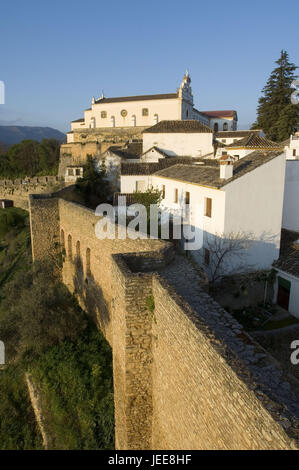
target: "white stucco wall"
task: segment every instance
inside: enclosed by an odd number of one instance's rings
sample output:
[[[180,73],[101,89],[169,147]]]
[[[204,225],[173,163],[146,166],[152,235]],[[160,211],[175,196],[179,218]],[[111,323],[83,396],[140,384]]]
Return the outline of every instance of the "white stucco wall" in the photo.
[[[166,157],[155,149],[153,147],[152,149],[148,149],[140,158],[140,162],[158,162],[160,158],[161,159],[165,158]]]
[[[199,157],[213,152],[213,133],[149,133],[143,132],[143,152],[145,152],[152,147],[156,146],[170,155],[175,156],[184,156]]]
[[[289,306],[288,310],[290,314],[294,315],[295,317],[299,318],[299,278],[289,274],[276,268],[275,269],[277,270],[277,274],[274,286],[274,298],[273,300],[275,304],[277,302],[278,286],[278,281],[277,276],[279,276],[288,281],[291,283],[289,302]]]
[[[145,190],[146,189],[152,185],[152,175],[121,175],[120,178],[120,192],[123,193],[132,193],[136,191],[136,182],[144,182],[145,186]]]
[[[289,159],[299,159],[299,134],[295,134],[297,135],[291,135],[290,138],[290,143],[288,147],[287,145],[285,149],[286,153],[286,158]]]
[[[182,100],[178,98],[173,98],[169,99],[144,100],[136,101],[129,101],[110,103],[96,103],[91,106],[91,110],[84,111],[85,127],[89,127],[91,123],[91,119],[95,117],[95,127],[99,127],[103,128],[108,127],[113,127],[112,124],[111,117],[114,116],[115,120],[115,127],[146,126],[150,127],[158,122],[156,121],[176,119],[181,119]],[[148,108],[148,116],[142,116],[142,108]],[[106,111],[107,117],[102,119],[101,115],[101,111]],[[121,114],[121,110],[126,110],[127,114],[124,118]],[[158,118],[155,117],[156,114]]]
[[[284,153],[261,166],[228,184],[223,188],[226,193],[225,222],[224,233],[236,233],[241,231],[252,235],[254,242],[252,246],[248,251],[248,263],[252,265],[252,269],[270,269],[272,264],[279,256],[283,201],[285,170],[285,158]]]
[[[287,160],[286,163],[285,186],[284,195],[283,213],[282,226],[286,229],[295,231],[299,231],[299,160]]]

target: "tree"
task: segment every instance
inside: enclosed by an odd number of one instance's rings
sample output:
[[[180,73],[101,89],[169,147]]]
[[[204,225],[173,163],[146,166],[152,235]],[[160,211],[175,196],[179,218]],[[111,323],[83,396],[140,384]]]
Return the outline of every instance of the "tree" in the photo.
[[[263,95],[260,97],[257,112],[257,121],[253,124],[252,128],[259,128],[263,129],[267,137],[272,140],[280,142],[287,139],[295,131],[299,124],[299,106],[291,103],[291,95],[294,90],[291,86],[292,82],[297,78],[295,71],[298,67],[289,61],[289,57],[287,52],[282,49],[280,57],[276,62],[277,66],[272,72],[265,86],[262,91]]]
[[[134,199],[135,203],[141,204],[144,205],[147,211],[148,217],[150,216],[150,207],[151,205],[155,205],[159,206],[161,202],[162,198],[162,191],[152,186],[143,192],[139,191],[135,191],[134,194]]]
[[[109,189],[109,182],[106,177],[106,168],[104,164],[100,166],[99,170],[96,170],[94,160],[89,154],[87,157],[87,162],[83,170],[83,177],[78,179],[76,183],[75,191],[81,195],[82,195],[85,204],[89,206],[96,206],[99,204],[106,202],[110,192]]]
[[[241,232],[232,233],[218,235],[206,234],[205,241],[205,246],[209,252],[209,264],[208,268],[210,276],[210,280],[212,284],[221,279],[225,275],[229,275],[237,271],[239,271],[243,269],[242,260],[246,255],[246,251],[252,246],[252,235]]]

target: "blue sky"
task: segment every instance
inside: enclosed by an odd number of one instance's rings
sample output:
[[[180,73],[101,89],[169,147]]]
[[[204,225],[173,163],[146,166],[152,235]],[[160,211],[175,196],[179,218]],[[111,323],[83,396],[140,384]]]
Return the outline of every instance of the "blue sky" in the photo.
[[[0,79],[6,84],[6,105],[0,105],[0,124],[37,125],[54,127],[62,131],[67,131],[71,120],[83,117],[83,110],[90,106],[92,95],[98,97],[103,89],[106,96],[122,96],[140,94],[174,92],[179,85],[186,68],[190,69],[195,106],[200,109],[234,109],[238,111],[240,127],[246,127],[254,121],[258,97],[282,49],[286,49],[292,61],[299,65],[299,2],[292,0],[285,2],[275,0],[227,1],[176,0],[126,1],[63,0],[57,1],[16,0],[1,3],[0,20]]]

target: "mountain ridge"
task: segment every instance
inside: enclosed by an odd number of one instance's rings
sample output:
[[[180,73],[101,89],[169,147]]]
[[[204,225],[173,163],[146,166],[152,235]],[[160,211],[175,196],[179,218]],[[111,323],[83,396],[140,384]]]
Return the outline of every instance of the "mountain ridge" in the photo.
[[[35,140],[39,142],[44,138],[48,139],[53,138],[61,142],[65,141],[66,137],[63,133],[56,129],[50,127],[34,126],[18,126],[10,125],[8,126],[0,125],[0,142],[8,146],[11,145],[16,144],[26,139]]]

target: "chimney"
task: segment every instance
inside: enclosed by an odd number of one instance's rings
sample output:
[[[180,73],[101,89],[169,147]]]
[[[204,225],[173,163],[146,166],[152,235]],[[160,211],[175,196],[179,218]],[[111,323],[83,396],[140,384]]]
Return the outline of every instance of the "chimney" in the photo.
[[[223,179],[228,179],[232,177],[233,175],[233,162],[229,156],[227,155],[225,155],[220,158],[220,178]]]

